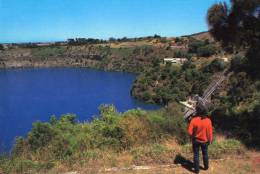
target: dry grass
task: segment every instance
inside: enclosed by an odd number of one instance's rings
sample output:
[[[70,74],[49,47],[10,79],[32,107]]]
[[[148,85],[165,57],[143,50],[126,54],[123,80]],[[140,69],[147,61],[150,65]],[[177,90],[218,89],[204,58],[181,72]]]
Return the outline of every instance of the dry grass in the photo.
[[[75,164],[70,170],[71,171],[80,171],[76,174],[87,173],[105,173],[110,174],[114,173],[123,174],[167,174],[173,173],[180,174],[193,173],[180,163],[173,163],[176,156],[181,154],[186,160],[192,161],[192,155],[191,151],[183,150],[183,146],[179,145],[173,137],[169,139],[164,141],[157,144],[135,147],[129,150],[118,153],[114,152],[102,152],[101,157],[88,161],[82,165],[78,165],[76,161]],[[220,174],[248,174],[250,173],[255,174],[260,172],[260,167],[257,168],[256,159],[260,158],[260,153],[246,150],[244,154],[234,153],[227,153],[216,159],[211,158],[210,163],[210,169],[206,172],[202,170],[201,173]],[[69,171],[67,167],[66,169],[67,164],[63,166],[61,162],[56,168],[49,172],[50,174],[55,173],[63,173]],[[215,140],[219,143],[227,140],[224,136],[218,135]]]
[[[110,44],[111,49],[112,48],[128,48],[133,47],[146,46],[144,45],[148,46],[152,46],[154,44],[150,42],[143,40],[145,41],[126,42],[114,43],[113,43]]]

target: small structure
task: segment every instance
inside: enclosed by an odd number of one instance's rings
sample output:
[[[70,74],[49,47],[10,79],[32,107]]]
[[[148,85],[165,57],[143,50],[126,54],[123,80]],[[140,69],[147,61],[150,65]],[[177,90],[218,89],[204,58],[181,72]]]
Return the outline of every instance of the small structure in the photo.
[[[48,42],[43,42],[39,43],[36,43],[36,46],[40,46],[38,47],[45,46],[49,46],[53,44],[54,43]]]
[[[166,64],[168,62],[175,64],[182,64],[187,61],[189,60],[186,58],[164,58],[164,64]]]
[[[228,62],[229,61],[227,57],[223,57],[221,58],[224,62]]]

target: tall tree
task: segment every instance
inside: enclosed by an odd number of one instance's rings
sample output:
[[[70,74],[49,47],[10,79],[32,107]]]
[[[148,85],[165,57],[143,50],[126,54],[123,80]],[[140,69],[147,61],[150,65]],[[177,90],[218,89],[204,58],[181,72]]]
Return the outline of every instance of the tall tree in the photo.
[[[260,0],[231,0],[231,6],[228,6],[226,2],[216,4],[211,7],[208,11],[207,19],[210,31],[216,39],[221,41],[225,44],[236,44],[236,46],[251,46],[259,43],[260,37],[260,14],[259,16],[260,10]]]
[[[249,65],[248,70],[250,70],[253,75],[260,77],[260,70],[256,70],[260,67],[260,14],[260,0],[232,0],[229,6],[226,2],[218,3],[212,6],[208,11],[207,18],[209,29],[211,33],[215,39],[222,42],[223,46],[232,46],[235,48],[241,48],[246,49],[246,57]]]

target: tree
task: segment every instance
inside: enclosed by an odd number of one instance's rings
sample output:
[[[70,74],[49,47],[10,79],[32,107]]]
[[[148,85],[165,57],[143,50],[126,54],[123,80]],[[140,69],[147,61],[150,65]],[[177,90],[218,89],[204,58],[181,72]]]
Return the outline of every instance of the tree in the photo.
[[[207,18],[209,29],[211,33],[215,39],[222,42],[223,47],[229,46],[231,45],[235,48],[242,48],[246,50],[246,58],[249,64],[250,74],[256,77],[260,77],[260,71],[255,67],[260,67],[260,62],[259,58],[260,52],[260,17],[259,13],[260,5],[260,0],[231,0],[231,6],[229,7],[225,2],[216,4],[211,7],[208,11]]]
[[[240,45],[245,46],[259,44],[260,30],[260,26],[259,22],[260,22],[259,14],[260,0],[231,0],[231,7],[228,7],[226,3],[219,3],[212,6],[208,11],[207,18],[210,31],[216,39],[221,41],[225,44],[231,43],[232,44],[236,44],[236,47]]]
[[[0,46],[0,50],[4,50],[4,47],[1,43]]]
[[[225,69],[225,65],[223,60],[218,59],[214,59],[210,64],[205,67],[204,67],[203,71],[206,72],[210,73],[214,73],[222,71]]]
[[[109,40],[109,42],[116,42],[116,39],[112,37],[110,37]]]
[[[152,37],[157,38],[161,38],[161,36],[156,34]]]
[[[189,46],[189,53],[197,53],[198,49],[203,46],[205,46],[205,42],[197,40],[190,42],[188,48]]]
[[[198,56],[205,57],[209,57],[215,54],[216,50],[215,52],[216,48],[212,45],[207,45],[205,46],[199,47],[197,51]]]

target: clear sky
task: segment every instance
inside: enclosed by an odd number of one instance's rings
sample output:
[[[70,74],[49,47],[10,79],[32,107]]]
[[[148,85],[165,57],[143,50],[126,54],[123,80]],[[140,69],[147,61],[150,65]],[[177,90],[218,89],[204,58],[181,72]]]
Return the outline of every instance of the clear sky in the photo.
[[[100,38],[105,39],[112,37],[137,37],[158,34],[162,36],[179,36],[207,30],[206,15],[207,9],[219,0],[0,0],[0,42],[24,42],[47,41],[53,41],[66,40],[67,38],[84,37]]]

